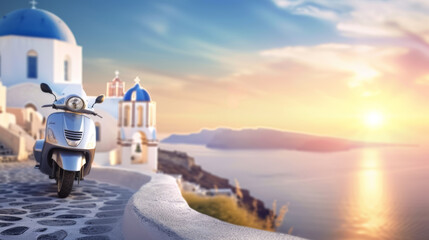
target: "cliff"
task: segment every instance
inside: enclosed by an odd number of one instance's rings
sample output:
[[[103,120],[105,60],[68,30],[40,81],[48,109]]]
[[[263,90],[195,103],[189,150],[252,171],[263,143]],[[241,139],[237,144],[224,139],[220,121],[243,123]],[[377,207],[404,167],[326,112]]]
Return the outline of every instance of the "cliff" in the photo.
[[[229,183],[228,179],[219,177],[204,170],[198,165],[196,165],[194,159],[185,153],[176,151],[170,151],[159,149],[158,158],[158,169],[162,172],[169,174],[180,174],[184,180],[198,184],[202,187],[207,189],[218,188],[229,188],[236,194],[236,188]],[[259,218],[265,219],[270,214],[271,210],[267,209],[262,201],[251,196],[249,190],[241,189],[243,198],[239,200],[239,204],[251,211],[255,211],[255,205]]]

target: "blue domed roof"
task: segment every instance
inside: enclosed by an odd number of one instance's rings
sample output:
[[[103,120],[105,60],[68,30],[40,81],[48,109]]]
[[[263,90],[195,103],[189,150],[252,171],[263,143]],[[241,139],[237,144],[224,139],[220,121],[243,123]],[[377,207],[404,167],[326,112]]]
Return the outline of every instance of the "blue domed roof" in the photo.
[[[135,91],[136,94],[136,101],[151,101],[150,96],[146,90],[142,88],[141,87],[139,83],[136,83],[133,87],[126,92],[123,99],[125,101],[130,101],[132,100],[132,96]]]
[[[0,21],[0,36],[14,35],[31,37],[35,37],[55,39],[74,44],[76,44],[75,37],[67,25],[57,16],[47,11],[39,9],[18,9],[4,16]]]

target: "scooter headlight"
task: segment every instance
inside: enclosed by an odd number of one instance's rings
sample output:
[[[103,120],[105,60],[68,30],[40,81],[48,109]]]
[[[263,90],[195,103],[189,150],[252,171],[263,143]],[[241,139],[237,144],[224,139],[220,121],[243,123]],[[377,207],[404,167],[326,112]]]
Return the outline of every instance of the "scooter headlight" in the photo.
[[[85,105],[83,100],[79,97],[72,97],[68,99],[66,103],[67,108],[73,111],[79,111],[83,109]]]
[[[47,134],[47,138],[50,143],[57,143],[57,141],[54,134],[52,129],[48,128]]]

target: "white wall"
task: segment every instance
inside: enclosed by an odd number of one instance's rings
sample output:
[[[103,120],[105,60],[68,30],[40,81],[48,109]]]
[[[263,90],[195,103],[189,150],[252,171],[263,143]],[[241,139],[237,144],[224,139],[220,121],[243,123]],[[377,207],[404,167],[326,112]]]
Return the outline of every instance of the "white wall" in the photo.
[[[54,40],[54,61],[53,59],[54,64],[53,69],[54,67],[54,73],[53,77],[55,83],[73,83],[82,84],[82,47],[68,43],[62,41]],[[68,82],[64,80],[64,62],[67,56],[69,57],[69,74],[70,78]]]
[[[5,112],[0,114],[0,126],[7,129],[11,124],[15,124],[16,123],[16,119],[15,115],[8,113]]]
[[[91,118],[94,122],[95,123],[100,123],[100,141],[96,142],[96,151],[99,152],[108,152],[114,150],[117,146],[118,129],[117,124],[117,120],[112,116],[108,113],[102,110],[99,109],[95,111],[104,118],[96,117],[98,116],[85,115]],[[110,106],[113,107],[115,106]]]
[[[134,149],[130,146],[121,146],[119,151],[120,161],[121,162],[119,166],[122,167],[130,169],[138,169],[144,171],[155,172],[157,171],[158,161],[158,147],[156,146],[148,146],[147,149],[147,159],[147,163],[132,163],[131,160],[132,153]],[[143,149],[146,146],[142,146]]]
[[[6,104],[6,87],[2,85],[2,83],[0,80],[0,114],[6,112],[7,105]]]
[[[39,84],[33,83],[20,83],[22,84],[15,85],[7,88],[7,106],[10,107],[24,108],[26,104],[30,103],[35,105],[37,109],[43,116],[47,117],[51,113],[55,111],[50,108],[41,108],[41,106],[45,104],[49,104],[53,103],[54,98],[51,94],[43,93],[40,89]]]
[[[120,146],[119,148],[120,164],[125,167],[129,167],[131,164],[131,147],[129,146]]]
[[[118,119],[118,114],[119,102],[124,98],[120,97],[105,97],[104,101],[103,103],[94,105],[94,107],[95,111],[102,110],[108,113],[113,117],[116,119]],[[95,100],[96,96],[91,96],[89,102],[91,105]],[[100,95],[104,93],[100,91]]]
[[[148,146],[148,156],[147,169],[151,171],[157,171],[158,167],[158,146]]]
[[[9,87],[18,84],[28,82],[39,84],[43,82],[50,83],[65,83],[64,78],[64,60],[67,55],[71,58],[71,79],[70,83],[82,83],[82,47],[61,41],[52,39],[30,37],[14,36],[5,36],[0,38],[1,72],[1,78],[5,86]],[[36,51],[38,57],[37,70],[37,79],[31,79],[27,78],[27,53],[31,50]]]

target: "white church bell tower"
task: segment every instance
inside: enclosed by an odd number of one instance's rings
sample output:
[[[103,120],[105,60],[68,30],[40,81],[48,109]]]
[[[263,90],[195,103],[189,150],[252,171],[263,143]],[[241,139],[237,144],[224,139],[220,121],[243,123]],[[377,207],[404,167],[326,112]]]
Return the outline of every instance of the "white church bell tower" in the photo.
[[[138,77],[134,86],[125,93],[122,101],[119,102],[119,111],[118,118],[119,134],[118,139],[120,160],[123,165],[136,164],[140,164],[144,170],[156,171],[158,162],[157,158],[158,152],[158,143],[156,133],[156,103],[152,101],[147,91],[140,86]]]

